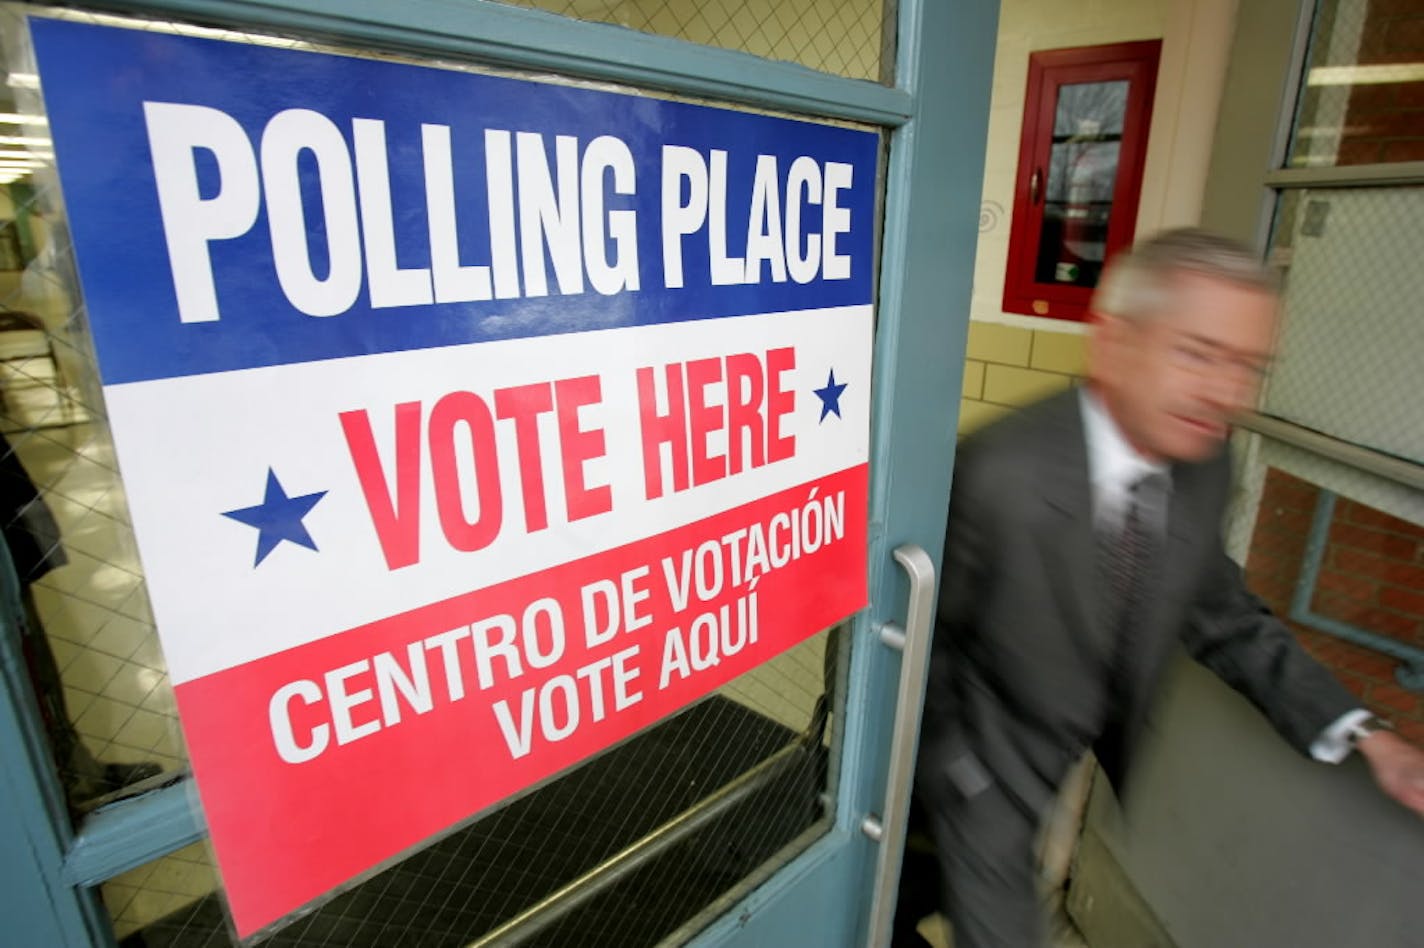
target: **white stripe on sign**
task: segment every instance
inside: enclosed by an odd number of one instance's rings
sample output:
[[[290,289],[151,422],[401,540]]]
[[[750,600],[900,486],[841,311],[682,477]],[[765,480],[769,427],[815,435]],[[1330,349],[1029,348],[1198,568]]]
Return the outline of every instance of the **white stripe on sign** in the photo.
[[[110,386],[105,392],[170,674],[181,683],[395,613],[605,550],[867,461],[872,309],[860,306],[483,343]],[[272,503],[271,478],[289,504]]]

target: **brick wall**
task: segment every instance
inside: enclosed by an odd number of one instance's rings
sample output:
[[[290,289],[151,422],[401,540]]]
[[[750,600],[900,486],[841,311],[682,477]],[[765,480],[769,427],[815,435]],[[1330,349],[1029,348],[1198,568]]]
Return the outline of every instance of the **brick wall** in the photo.
[[[1085,337],[1075,333],[1035,330],[980,321],[970,321],[963,390],[957,431],[963,435],[1006,412],[1068,387],[1085,371]]]
[[[1399,162],[1424,160],[1424,81],[1357,84],[1351,91],[1336,160],[1337,165]],[[1360,65],[1413,64],[1424,61],[1424,5],[1417,0],[1371,0],[1361,34],[1357,60]]]
[[[1343,498],[1338,498],[1311,611],[1424,649],[1424,528]],[[1286,617],[1301,568],[1319,489],[1280,470],[1268,470],[1246,569],[1248,585],[1282,617]],[[1305,649],[1333,670],[1363,702],[1416,742],[1424,743],[1424,695],[1402,689],[1393,676],[1398,663],[1383,655],[1289,621]]]

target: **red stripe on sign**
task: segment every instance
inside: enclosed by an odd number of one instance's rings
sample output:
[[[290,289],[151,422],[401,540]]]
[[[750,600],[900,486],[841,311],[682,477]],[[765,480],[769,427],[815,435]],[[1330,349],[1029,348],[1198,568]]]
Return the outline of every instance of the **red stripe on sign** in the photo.
[[[245,937],[409,848],[652,724],[866,605],[867,468],[861,465],[654,537],[378,621],[177,686],[176,693],[193,768],[238,934]]]

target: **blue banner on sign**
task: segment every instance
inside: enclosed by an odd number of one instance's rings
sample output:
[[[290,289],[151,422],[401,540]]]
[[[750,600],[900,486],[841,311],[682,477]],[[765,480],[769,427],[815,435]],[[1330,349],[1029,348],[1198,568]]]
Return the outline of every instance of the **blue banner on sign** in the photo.
[[[515,337],[867,303],[872,295],[878,137],[874,133],[623,94],[348,57],[41,19],[30,20],[67,209],[105,385]]]

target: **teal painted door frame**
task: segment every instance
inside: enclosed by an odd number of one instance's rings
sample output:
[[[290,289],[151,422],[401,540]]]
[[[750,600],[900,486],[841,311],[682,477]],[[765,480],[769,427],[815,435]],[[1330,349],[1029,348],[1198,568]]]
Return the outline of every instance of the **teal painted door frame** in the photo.
[[[871,605],[854,619],[836,819],[832,831],[697,937],[698,945],[848,945],[864,943],[877,846],[858,829],[865,815],[885,812],[885,781],[899,659],[875,637],[878,622],[903,621],[908,587],[890,552],[901,544],[919,545],[939,564],[967,333],[998,4],[981,0],[900,0],[895,87],[831,76],[791,64],[477,0],[248,0],[150,0],[136,3],[95,3],[96,8],[480,60],[773,109],[876,124],[887,130],[888,156],[875,352],[869,551]],[[66,825],[52,768],[47,766],[17,655],[0,649],[6,673],[0,712],[0,835],[0,915],[16,945],[112,944],[112,933],[91,886],[202,836],[201,819],[181,784],[93,814],[75,836]],[[0,630],[9,644],[19,617],[18,590],[7,564],[0,563]]]
[[[903,626],[910,593],[907,580],[891,553],[904,543],[919,546],[940,566],[957,426],[974,270],[998,4],[968,0],[902,0],[895,87],[912,98],[907,122],[891,129],[875,346],[875,392],[872,411],[870,570],[871,605],[855,618],[836,829],[696,939],[697,946],[866,945],[876,847],[859,829],[865,815],[886,813],[886,777],[894,717],[894,695],[900,668],[899,655],[880,644],[876,628],[887,619]]]

